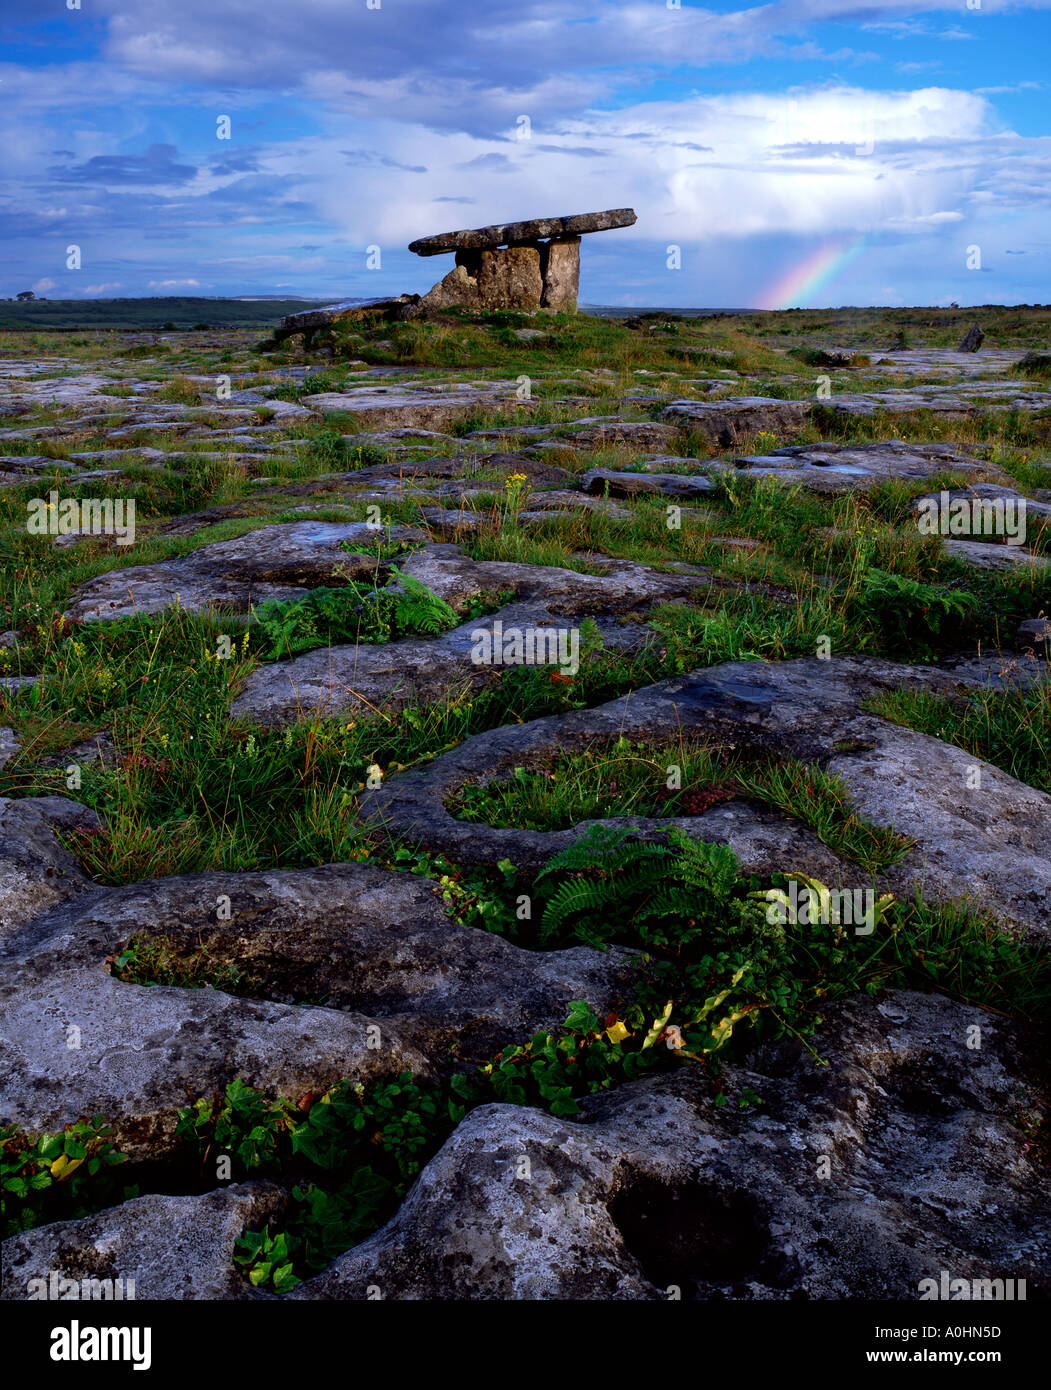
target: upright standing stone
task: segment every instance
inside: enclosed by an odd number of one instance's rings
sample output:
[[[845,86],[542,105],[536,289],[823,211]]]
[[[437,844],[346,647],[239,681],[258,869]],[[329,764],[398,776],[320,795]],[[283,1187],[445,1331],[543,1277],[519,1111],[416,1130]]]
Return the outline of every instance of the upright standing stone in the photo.
[[[414,305],[409,316],[413,317],[455,306],[484,310],[511,309],[534,311],[540,308],[543,288],[540,251],[534,247],[514,247],[501,250],[469,250],[457,252],[455,267]]]
[[[573,236],[550,241],[541,247],[541,269],[543,284],[541,307],[551,310],[575,312],[579,290],[580,236]]]
[[[975,322],[960,343],[957,351],[973,353],[977,351],[983,343],[985,335],[979,325]]]
[[[522,246],[496,251],[487,249],[476,253],[481,260],[477,274],[477,290],[480,308],[497,309],[502,307],[535,310],[540,307],[543,288],[540,251],[535,247]]]

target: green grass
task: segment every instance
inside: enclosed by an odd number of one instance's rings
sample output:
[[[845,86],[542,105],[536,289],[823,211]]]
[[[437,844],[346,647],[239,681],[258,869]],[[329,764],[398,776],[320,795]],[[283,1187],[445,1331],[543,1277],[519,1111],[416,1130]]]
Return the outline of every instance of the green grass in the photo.
[[[120,758],[117,768],[86,768],[76,798],[102,815],[106,829],[82,833],[71,841],[92,876],[102,882],[123,883],[164,874],[226,869],[313,865],[368,857],[370,850],[358,827],[357,798],[372,767],[386,775],[427,760],[478,731],[599,703],[660,678],[667,668],[654,650],[632,659],[597,650],[575,678],[552,679],[547,667],[514,668],[498,686],[424,709],[378,712],[365,708],[338,719],[309,718],[286,729],[255,729],[227,720],[228,703],[253,665],[250,633],[233,620],[169,614],[160,620],[142,618],[85,626],[68,636],[49,635],[43,651],[45,678],[39,687],[18,695],[0,695],[0,719],[19,728],[23,748],[0,772],[0,795],[66,794],[65,770],[45,771],[39,760],[98,730],[112,734]],[[216,658],[222,635],[233,636],[230,659]]]
[[[167,296],[163,297],[84,300],[40,300],[22,303],[0,303],[0,331],[29,333],[83,331],[161,331],[170,321],[178,330],[189,330],[202,321],[223,328],[273,327],[286,315],[321,306],[326,301],[276,300],[249,302],[232,299]]]
[[[729,392],[811,400],[822,350],[863,348],[871,360],[832,374],[836,390],[867,390],[936,379],[958,386],[951,372],[897,374],[878,359],[904,336],[916,347],[953,347],[975,319],[992,347],[1023,352],[1045,346],[1051,311],[1006,308],[800,311],[703,320],[666,312],[625,317],[448,314],[435,323],[350,325],[326,335],[335,355],[302,380],[288,380],[281,367],[308,360],[294,343],[265,359],[255,351],[260,329],[171,333],[162,343],[116,331],[50,332],[58,307],[16,309],[20,331],[0,333],[0,361],[54,361],[55,378],[95,370],[107,378],[107,415],[86,421],[52,406],[0,422],[40,434],[0,445],[10,456],[46,455],[55,466],[0,492],[0,628],[17,630],[18,647],[0,649],[0,674],[42,674],[34,690],[0,696],[0,723],[16,729],[23,746],[0,772],[0,795],[67,795],[100,814],[103,826],[64,834],[94,879],[115,885],[172,873],[363,863],[432,878],[452,918],[535,950],[619,942],[643,953],[625,998],[602,1020],[578,1000],[565,1024],[507,1045],[480,1069],[453,1053],[438,1080],[397,1077],[360,1089],[353,1078],[324,1097],[276,1099],[241,1088],[196,1102],[184,1118],[187,1164],[173,1190],[210,1189],[200,1154],[218,1142],[239,1158],[236,1176],[276,1176],[289,1199],[269,1231],[247,1233],[238,1252],[246,1276],[285,1289],[371,1230],[394,1210],[416,1170],[470,1105],[495,1100],[575,1114],[583,1097],[654,1070],[698,1061],[718,1088],[718,1048],[813,1032],[832,1000],[894,988],[936,989],[1023,1021],[1049,1018],[1049,958],[966,906],[899,901],[869,938],[826,928],[779,932],[748,894],[786,885],[789,863],[763,881],[744,876],[728,851],[662,842],[621,870],[611,848],[531,880],[512,865],[470,870],[360,820],[358,799],[369,777],[394,778],[483,731],[597,705],[672,675],[726,661],[868,654],[934,662],[959,649],[1011,640],[1017,621],[1051,610],[1051,579],[970,571],[917,531],[913,498],[974,479],[951,471],[836,497],[722,472],[713,491],[669,529],[666,497],[617,500],[624,517],[573,509],[525,529],[515,523],[530,494],[508,495],[510,465],[485,466],[480,455],[523,448],[509,424],[569,425],[586,414],[657,420],[667,399],[707,396],[697,379],[731,373]],[[196,378],[227,370],[236,386],[271,385],[287,401],[347,385],[349,358],[412,368],[412,379],[434,384],[530,377],[532,400],[477,410],[417,454],[465,453],[465,474],[490,484],[470,500],[484,525],[461,540],[468,558],[602,573],[609,558],[704,571],[691,598],[614,615],[644,640],[633,657],[606,650],[591,632],[578,676],[526,667],[427,708],[367,709],[270,728],[230,720],[230,703],[261,660],[383,634],[360,624],[360,589],[326,587],[262,616],[164,614],[72,627],[59,618],[78,585],[113,569],[174,558],[316,506],[318,516],[366,518],[353,486],[321,479],[407,456],[362,435],[352,417],[292,423],[259,438],[281,446],[252,470],[208,454],[210,443],[142,429],[140,442],[181,456],[159,470],[129,461],[121,478],[76,483],[60,465],[74,453],[107,447],[106,429],[133,422],[129,380],[155,382],[160,402],[197,407]],[[597,748],[462,794],[459,810],[484,822],[554,830],[595,818],[693,816],[731,795],[776,808],[805,825],[857,869],[858,887],[901,858],[908,843],[855,813],[841,783],[817,767],[685,744]],[[953,422],[923,414],[841,420],[821,410],[792,434],[741,437],[733,452],[686,430],[668,448],[671,471],[704,471],[710,460],[818,441],[949,440],[1030,492],[1051,486],[1051,416],[989,412]],[[872,704],[878,713],[955,743],[1035,787],[1050,791],[1048,686],[951,698],[895,692]],[[73,1129],[45,1140],[3,1132],[3,1170],[30,1221],[64,1219],[119,1199],[101,1137]],[[255,998],[267,992],[218,935],[176,937],[144,924],[110,964],[127,984],[217,988]],[[128,554],[89,541],[66,550],[25,532],[26,501],[57,486],[67,496],[135,498],[139,538]],[[641,469],[640,451],[623,444],[580,453],[564,442],[542,457],[578,476],[592,466]],[[84,764],[78,788],[49,759],[98,732],[113,739],[114,765]],[[515,597],[503,579],[456,608],[459,622],[479,617]],[[99,1166],[63,1183],[49,1176],[56,1155],[83,1148]],[[383,524],[422,523],[418,499],[383,501]],[[162,531],[169,519],[214,509],[213,524],[181,537]],[[687,1039],[681,1052],[646,1042],[661,1019]],[[246,323],[274,322],[288,305],[242,305]],[[407,551],[376,549],[378,584]],[[211,300],[187,306],[186,322],[219,321]],[[1044,367],[1031,364],[1012,378],[1030,390],[1043,384]],[[252,480],[265,472],[289,492],[269,495]],[[172,301],[149,301],[150,313],[178,320]],[[118,308],[76,304],[84,322]],[[743,554],[721,544],[726,536],[760,543]],[[523,892],[538,905],[532,920],[515,911]],[[524,325],[546,333],[529,344],[513,336]],[[222,420],[214,408],[194,414],[206,429]],[[681,786],[667,787],[669,764],[681,767]]]
[[[891,691],[871,701],[868,707],[885,718],[953,744],[1002,769],[1018,780],[1051,794],[1051,681],[1040,682],[1027,689],[1011,688],[1002,690],[982,689],[960,697],[937,695],[921,691]]]
[[[644,949],[629,996],[601,1020],[584,1000],[572,1003],[565,1025],[508,1043],[485,1063],[454,1060],[452,1074],[437,1080],[401,1075],[367,1085],[349,1078],[321,1094],[274,1098],[235,1080],[219,1096],[200,1096],[179,1112],[176,1134],[182,1145],[177,1190],[208,1190],[215,1152],[231,1156],[235,1179],[267,1176],[285,1187],[285,1203],[265,1227],[241,1234],[234,1259],[250,1283],[285,1293],[377,1228],[391,1214],[426,1161],[469,1109],[489,1101],[542,1107],[557,1116],[577,1115],[583,1098],[651,1072],[704,1063],[708,1094],[719,1104],[727,1099],[719,1079],[718,1054],[784,1035],[806,1040],[837,998],[901,987],[943,990],[1028,1020],[1047,1021],[1051,964],[1046,953],[1012,940],[966,909],[933,907],[916,898],[892,904],[874,934],[859,935],[834,926],[773,926],[731,851],[679,839],[668,847],[631,845],[596,834],[549,864],[536,883],[545,925],[557,904],[560,942],[624,940]],[[0,1174],[11,1210],[7,1230],[26,1229],[71,1207],[78,1216],[115,1200],[113,1168],[122,1161],[99,1118],[91,1128],[82,1123],[36,1141],[12,1127],[0,1133]],[[159,961],[165,983],[201,984],[207,945],[183,946],[184,961],[173,960],[162,938],[127,951],[116,963],[143,980],[148,960]],[[63,1191],[50,1163],[65,1151],[64,1165],[84,1154],[89,1166]],[[739,1110],[762,1106],[762,1097],[746,1088],[735,1097]],[[496,896],[516,892],[513,876],[505,872]],[[434,862],[417,864],[417,871],[435,873]]]
[[[566,829],[588,820],[627,816],[654,817],[697,816],[719,801],[742,799],[770,806],[809,826],[822,841],[871,872],[883,871],[900,861],[914,842],[866,820],[850,807],[847,791],[838,777],[792,759],[725,751],[702,742],[686,741],[657,747],[621,739],[610,748],[553,758],[543,770],[518,769],[509,780],[463,787],[449,805],[460,818],[495,826],[551,831]]]
[[[199,945],[188,951],[173,937],[140,934],[133,937],[111,963],[111,973],[118,978],[134,984],[189,988],[214,988],[237,994],[244,973],[234,966],[215,961],[205,946]]]

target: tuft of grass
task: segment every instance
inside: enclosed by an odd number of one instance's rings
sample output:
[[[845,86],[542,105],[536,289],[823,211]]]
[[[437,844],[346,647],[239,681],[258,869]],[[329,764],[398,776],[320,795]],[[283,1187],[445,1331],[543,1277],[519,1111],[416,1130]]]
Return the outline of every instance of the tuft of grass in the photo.
[[[241,972],[231,965],[214,961],[203,943],[188,951],[173,937],[138,934],[129,940],[121,952],[110,959],[111,973],[119,979],[141,985],[158,985],[185,988],[213,988],[237,994],[242,978]]]
[[[1020,781],[1051,794],[1051,681],[1042,681],[1025,688],[979,689],[962,696],[932,694],[925,691],[892,690],[870,700],[865,706],[881,716],[954,745],[998,767]]]
[[[1023,375],[1043,380],[1051,377],[1051,354],[1030,351],[1026,353],[1016,366],[1015,370]]]
[[[794,760],[761,753],[727,752],[702,741],[686,741],[657,747],[621,739],[608,748],[558,757],[539,770],[517,769],[509,780],[462,787],[449,805],[460,818],[490,825],[544,831],[568,829],[585,821],[625,817],[676,817],[700,815],[717,801],[742,798],[768,805],[809,826],[826,845],[875,874],[901,861],[915,841],[872,823],[852,808],[846,787],[837,776]]]

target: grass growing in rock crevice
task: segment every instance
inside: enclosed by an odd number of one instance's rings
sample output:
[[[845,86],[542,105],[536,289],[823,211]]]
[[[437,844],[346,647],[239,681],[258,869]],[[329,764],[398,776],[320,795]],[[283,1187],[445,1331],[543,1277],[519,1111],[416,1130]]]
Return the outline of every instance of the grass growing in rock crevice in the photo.
[[[1051,681],[1044,681],[1025,688],[980,689],[963,696],[938,695],[923,691],[890,691],[868,701],[866,707],[885,718],[957,746],[1007,772],[1014,778],[1051,794]]]
[[[265,602],[255,609],[253,617],[265,644],[263,649],[265,660],[283,658],[326,645],[388,642],[411,634],[436,635],[457,625],[459,620],[451,607],[410,575],[399,575],[394,584],[379,588],[366,581],[352,581],[339,589],[317,588],[299,600]]]
[[[766,752],[730,751],[696,740],[658,746],[621,739],[611,747],[552,759],[545,770],[517,769],[511,779],[462,787],[448,805],[460,818],[493,826],[545,831],[564,830],[587,820],[623,817],[695,817],[722,801],[745,799],[775,808],[811,827],[824,844],[872,872],[882,872],[902,860],[914,841],[867,821],[850,807],[848,792],[839,777],[790,758]]]
[[[833,1002],[849,995],[906,987],[941,990],[1025,1020],[1049,1022],[1051,961],[1045,953],[1004,936],[994,925],[960,907],[939,908],[916,899],[883,905],[871,933],[859,933],[833,921],[812,924],[778,920],[730,850],[677,837],[667,846],[630,844],[622,833],[598,830],[549,863],[534,885],[538,910],[532,926],[547,946],[620,940],[642,949],[631,991],[601,1018],[583,1001],[574,1002],[564,1025],[509,1044],[480,1064],[454,1058],[452,1071],[429,1081],[406,1074],[368,1085],[349,1079],[322,1093],[274,1099],[234,1079],[220,1095],[198,1097],[179,1116],[184,1190],[209,1190],[215,1155],[230,1155],[235,1179],[268,1175],[285,1188],[284,1208],[263,1228],[243,1233],[234,1258],[249,1282],[283,1293],[318,1271],[389,1218],[419,1170],[471,1107],[491,1101],[541,1107],[560,1117],[579,1115],[589,1096],[650,1072],[690,1065],[706,1069],[717,1102],[721,1061],[762,1038],[807,1038]],[[51,1153],[79,1152],[76,1126],[62,1136],[31,1140],[13,1128],[0,1133],[0,1174],[13,1209],[9,1230],[35,1225],[53,1210],[42,1190],[54,1186]],[[104,1174],[77,1192],[77,1214],[97,1209],[113,1196]],[[100,1138],[89,1146],[96,1174],[121,1160]],[[746,1108],[763,1098],[742,1091],[739,1103]],[[142,974],[147,958],[140,951],[135,969]],[[503,895],[516,887],[505,873]]]
[[[117,750],[111,768],[84,761],[75,798],[100,814],[105,824],[69,840],[92,876],[105,883],[124,883],[159,874],[295,866],[344,861],[360,850],[356,797],[375,768],[383,777],[435,756],[478,731],[598,704],[670,674],[665,656],[655,644],[633,658],[596,648],[574,678],[544,666],[510,668],[498,684],[452,696],[445,704],[383,712],[365,709],[342,719],[309,718],[286,728],[257,728],[227,722],[228,703],[251,668],[247,631],[231,645],[230,660],[217,657],[219,638],[232,627],[221,619],[168,614],[155,628],[149,618],[87,626],[53,642],[46,676],[39,686],[16,696],[0,696],[0,716],[19,727],[23,748],[0,772],[0,795],[69,795],[66,761],[49,771],[39,761],[100,728],[111,733]]]

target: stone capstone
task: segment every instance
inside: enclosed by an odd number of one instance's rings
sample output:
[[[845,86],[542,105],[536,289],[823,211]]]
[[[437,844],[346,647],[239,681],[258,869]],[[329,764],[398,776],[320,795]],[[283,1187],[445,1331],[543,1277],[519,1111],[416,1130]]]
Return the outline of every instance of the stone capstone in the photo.
[[[632,209],[625,208],[600,212],[536,219],[505,224],[496,224],[476,229],[454,231],[418,239],[409,244],[409,250],[421,256],[428,256],[469,249],[495,248],[550,238],[576,237],[582,234],[630,226],[636,222],[636,215]]]

